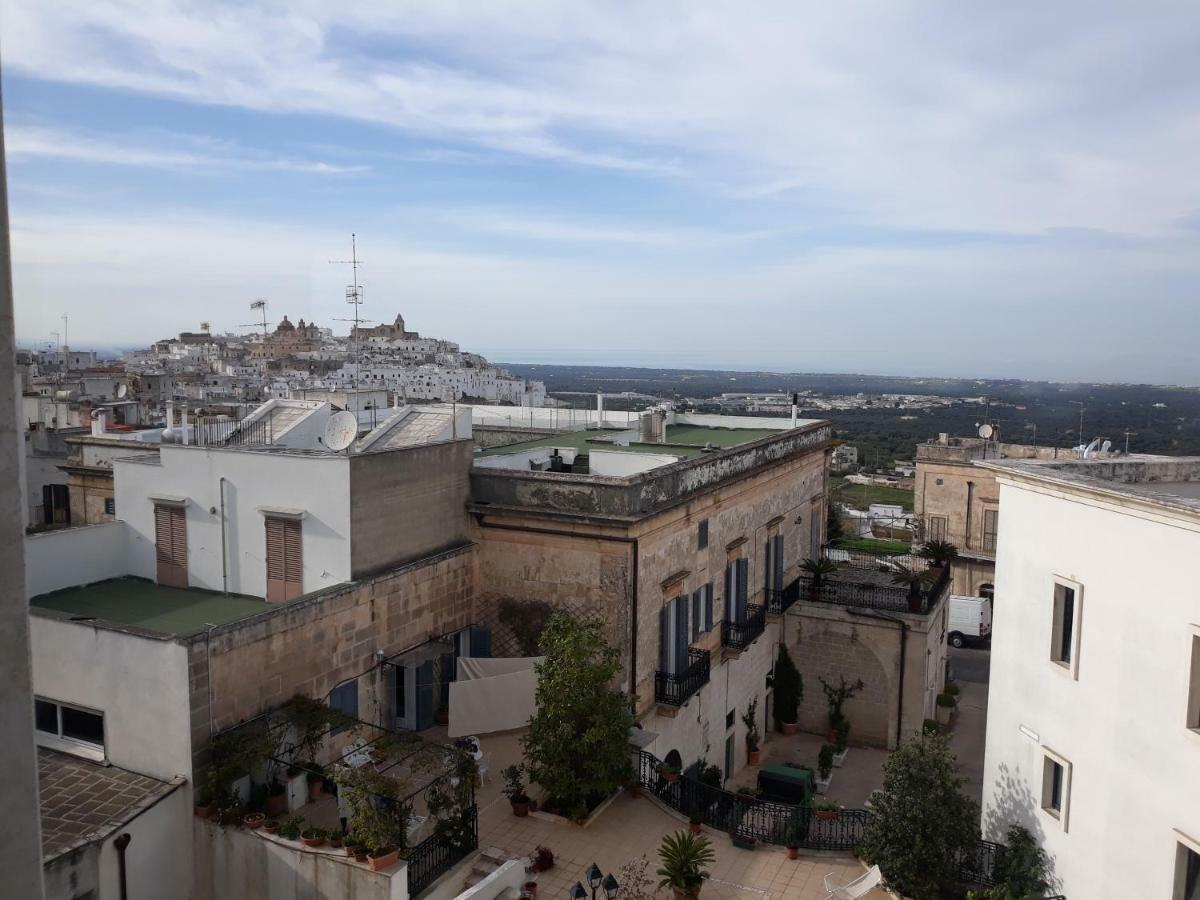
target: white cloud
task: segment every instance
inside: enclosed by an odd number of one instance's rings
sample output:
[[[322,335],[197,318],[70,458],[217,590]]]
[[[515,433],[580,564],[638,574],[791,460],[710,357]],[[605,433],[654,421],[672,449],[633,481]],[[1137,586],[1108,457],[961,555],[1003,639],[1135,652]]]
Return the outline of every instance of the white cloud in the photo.
[[[58,128],[31,125],[7,124],[5,131],[6,154],[14,162],[42,158],[188,172],[270,171],[332,175],[362,172],[369,168],[364,165],[347,166],[316,161],[232,154],[222,151],[237,150],[221,142],[180,135],[174,136],[175,142],[187,145],[191,149],[180,149],[147,143],[146,136],[133,135],[119,141]]]

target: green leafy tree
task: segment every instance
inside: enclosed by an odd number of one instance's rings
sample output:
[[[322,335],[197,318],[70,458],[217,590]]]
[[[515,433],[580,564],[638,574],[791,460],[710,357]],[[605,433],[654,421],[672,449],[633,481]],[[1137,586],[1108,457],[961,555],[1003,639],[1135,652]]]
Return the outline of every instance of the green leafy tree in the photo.
[[[1005,841],[1006,851],[998,857],[993,873],[996,883],[983,895],[989,900],[1031,900],[1042,897],[1049,885],[1048,874],[1048,857],[1028,830],[1018,825],[1013,825],[1008,830]]]
[[[784,644],[779,644],[772,682],[775,700],[772,712],[776,729],[782,730],[782,724],[793,724],[797,722],[799,704],[803,695],[803,685],[802,678]]]
[[[612,687],[620,667],[619,652],[604,640],[604,623],[597,619],[577,619],[558,612],[551,617],[540,639],[546,657],[537,667],[536,709],[523,742],[530,778],[545,789],[551,799],[570,815],[583,815],[590,806],[627,783],[632,776],[628,734],[633,722],[628,695]]]
[[[971,851],[978,837],[979,810],[977,804],[962,794],[954,757],[943,735],[924,735],[904,743],[885,763],[883,790],[872,802],[872,817],[858,850],[861,856],[881,868],[889,888],[917,900],[938,900],[955,896],[959,860],[963,854]]]

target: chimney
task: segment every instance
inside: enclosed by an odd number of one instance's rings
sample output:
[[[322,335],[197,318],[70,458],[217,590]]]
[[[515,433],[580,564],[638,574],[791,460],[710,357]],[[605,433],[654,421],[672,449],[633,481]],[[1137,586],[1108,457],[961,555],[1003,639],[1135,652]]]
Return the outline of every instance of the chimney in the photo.
[[[791,427],[796,428],[798,421],[798,393],[793,393],[792,397],[791,420]]]
[[[103,436],[105,433],[105,410],[93,410],[91,420],[91,432],[92,436]]]
[[[166,409],[166,428],[171,428],[174,426],[175,414],[175,406],[174,401],[168,400],[165,405]]]
[[[181,411],[181,443],[185,445],[189,445],[188,403],[183,403]]]
[[[603,426],[604,407],[603,402],[603,393],[597,391],[597,425],[601,427]]]

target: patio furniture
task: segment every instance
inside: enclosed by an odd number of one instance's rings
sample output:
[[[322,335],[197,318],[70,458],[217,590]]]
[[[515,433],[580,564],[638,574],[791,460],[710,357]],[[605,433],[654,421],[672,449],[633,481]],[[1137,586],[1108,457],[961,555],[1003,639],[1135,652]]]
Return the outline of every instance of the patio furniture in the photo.
[[[860,877],[846,884],[839,884],[833,873],[827,874],[823,878],[824,887],[827,893],[826,900],[855,900],[864,896],[881,883],[883,874],[877,865],[872,867]]]
[[[369,765],[373,762],[364,740],[359,739],[347,745],[342,757],[342,762],[346,765],[356,769]]]
[[[485,784],[490,764],[490,754],[481,754],[481,758],[477,761],[477,770],[481,786]]]

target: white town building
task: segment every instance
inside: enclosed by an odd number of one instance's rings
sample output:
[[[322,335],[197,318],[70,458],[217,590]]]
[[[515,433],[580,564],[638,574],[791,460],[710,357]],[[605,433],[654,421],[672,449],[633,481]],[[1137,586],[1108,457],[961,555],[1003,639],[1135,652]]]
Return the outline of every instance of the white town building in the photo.
[[[1200,458],[1130,457],[1114,460],[1005,460],[978,464],[995,471],[1003,510],[998,536],[983,802],[984,836],[1000,841],[1009,822],[1026,825],[1051,857],[1056,890],[1070,898],[1196,898],[1200,887],[1200,594],[1187,572],[1200,557]]]

